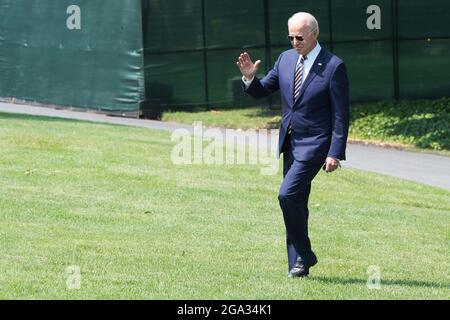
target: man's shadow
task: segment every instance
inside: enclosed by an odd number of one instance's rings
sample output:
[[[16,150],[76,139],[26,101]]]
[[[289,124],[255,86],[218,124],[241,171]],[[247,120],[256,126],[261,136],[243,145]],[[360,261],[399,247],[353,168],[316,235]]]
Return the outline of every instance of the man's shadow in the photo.
[[[440,283],[436,282],[430,282],[414,280],[401,280],[403,279],[395,280],[385,279],[381,278],[380,281],[381,285],[395,285],[415,287],[432,288],[450,288],[450,283],[446,283],[444,282]],[[367,279],[347,278],[332,277],[314,276],[310,276],[309,279],[323,282],[333,284],[360,284],[365,286],[367,282]]]

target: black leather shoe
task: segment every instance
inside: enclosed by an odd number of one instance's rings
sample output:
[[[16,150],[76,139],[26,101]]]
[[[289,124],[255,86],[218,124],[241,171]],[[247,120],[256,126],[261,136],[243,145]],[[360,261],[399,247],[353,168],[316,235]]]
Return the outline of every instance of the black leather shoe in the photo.
[[[309,268],[312,267],[317,264],[318,261],[316,256],[314,255],[316,254],[312,254],[311,258],[306,262],[301,258],[299,257],[296,262],[293,268],[289,271],[288,276],[289,277],[305,277],[309,275]]]

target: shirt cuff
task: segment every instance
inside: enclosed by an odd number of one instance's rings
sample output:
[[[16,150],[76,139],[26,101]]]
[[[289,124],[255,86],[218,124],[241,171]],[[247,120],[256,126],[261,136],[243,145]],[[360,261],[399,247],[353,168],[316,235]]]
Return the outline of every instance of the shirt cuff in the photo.
[[[244,77],[243,75],[242,80],[246,89],[250,86],[254,79],[254,76],[252,79],[248,80],[245,79],[245,75]]]

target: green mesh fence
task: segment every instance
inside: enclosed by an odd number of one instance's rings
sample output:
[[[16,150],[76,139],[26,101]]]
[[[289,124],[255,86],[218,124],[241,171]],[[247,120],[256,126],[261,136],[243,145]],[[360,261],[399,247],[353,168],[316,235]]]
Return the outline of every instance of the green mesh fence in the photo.
[[[417,0],[293,0],[207,1],[143,0],[144,21],[145,71],[147,98],[160,100],[161,104],[171,108],[188,105],[216,107],[221,106],[237,107],[260,104],[278,103],[276,96],[271,99],[256,101],[243,94],[238,70],[234,64],[240,52],[247,51],[256,59],[262,59],[260,77],[270,69],[280,53],[291,46],[286,40],[288,18],[295,12],[304,11],[312,13],[319,21],[320,29],[319,42],[325,47],[343,58],[347,64],[351,87],[351,101],[368,101],[389,99],[432,98],[450,95],[450,78],[446,75],[450,70],[448,55],[450,48],[450,2],[446,0],[421,1]],[[366,9],[375,3],[380,9],[381,29],[368,29],[366,22],[371,15]]]

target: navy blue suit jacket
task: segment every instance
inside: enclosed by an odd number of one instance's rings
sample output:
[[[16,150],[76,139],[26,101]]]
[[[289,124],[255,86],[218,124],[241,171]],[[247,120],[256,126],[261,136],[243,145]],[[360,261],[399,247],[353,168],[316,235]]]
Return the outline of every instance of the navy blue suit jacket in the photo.
[[[282,106],[282,119],[280,129],[278,155],[282,153],[282,149],[289,124],[291,124],[292,131],[291,136],[291,146],[295,160],[300,161],[323,162],[327,156],[345,161],[345,153],[349,123],[349,87],[345,64],[342,60],[328,51],[322,48],[302,85],[299,97],[294,104],[293,92],[295,67],[299,56],[297,52],[293,49],[282,52],[271,71],[261,80],[255,77],[252,83],[245,91],[256,98],[262,98],[280,89]]]

